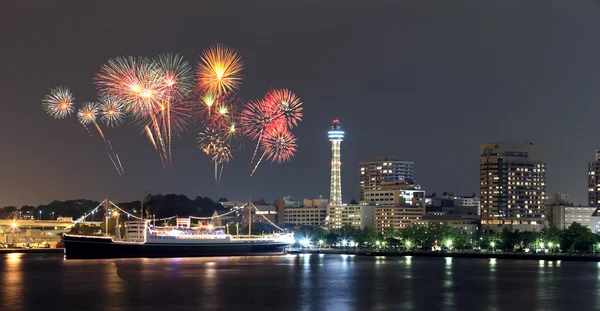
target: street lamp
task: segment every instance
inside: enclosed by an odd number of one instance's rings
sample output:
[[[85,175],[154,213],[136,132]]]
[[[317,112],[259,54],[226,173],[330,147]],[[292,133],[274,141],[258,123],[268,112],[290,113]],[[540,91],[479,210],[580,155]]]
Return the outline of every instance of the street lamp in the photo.
[[[405,243],[405,247],[408,251],[409,250],[411,245],[411,241],[409,240],[408,239]]]
[[[92,222],[94,222],[94,215],[95,211],[92,211]]]
[[[489,244],[492,246],[493,252],[495,252],[495,242],[493,241]]]
[[[51,212],[52,218],[53,221],[54,219],[54,212]]]
[[[40,209],[39,214],[39,220],[41,220],[42,211]]]
[[[304,246],[306,251],[307,251],[307,249],[310,243],[310,240],[307,238],[305,238],[301,240],[301,244]]]
[[[322,239],[318,241],[320,248],[322,248],[322,246],[324,243],[324,242]]]
[[[452,240],[448,239],[446,242],[446,245],[448,249],[451,249],[452,245]]]

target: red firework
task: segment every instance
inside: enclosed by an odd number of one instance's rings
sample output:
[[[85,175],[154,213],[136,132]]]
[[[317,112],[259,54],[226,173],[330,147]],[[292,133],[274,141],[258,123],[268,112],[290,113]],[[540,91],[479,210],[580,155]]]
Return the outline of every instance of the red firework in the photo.
[[[279,119],[279,118],[283,119],[289,128],[295,127],[302,120],[303,114],[303,109],[301,99],[288,89],[276,89],[268,92],[265,96],[265,101],[270,103],[270,105],[276,109],[276,118]]]
[[[272,131],[268,131],[263,139],[261,144],[261,148],[267,157],[272,163],[275,162],[280,163],[288,161],[293,157],[296,150],[296,139],[293,134],[286,130],[280,130],[279,129]]]

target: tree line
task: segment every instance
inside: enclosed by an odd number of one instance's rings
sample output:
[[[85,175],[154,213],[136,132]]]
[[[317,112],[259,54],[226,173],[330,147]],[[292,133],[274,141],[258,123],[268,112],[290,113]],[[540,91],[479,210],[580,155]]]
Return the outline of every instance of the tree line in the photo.
[[[184,217],[189,216],[205,217],[210,216],[216,211],[223,211],[227,210],[218,202],[227,201],[227,198],[221,198],[216,202],[208,197],[197,196],[193,200],[184,195],[170,194],[156,194],[148,195],[144,200],[144,209],[145,217],[150,218],[153,214],[157,218],[162,218],[176,215]],[[44,220],[56,219],[61,216],[76,219],[90,212],[101,203],[93,200],[79,199],[80,200],[53,201],[48,204],[35,206],[25,205],[19,208],[15,206],[8,206],[0,208],[0,219],[27,218],[31,217]],[[129,213],[139,216],[141,212],[142,199],[137,201],[114,203],[118,206]],[[104,208],[99,208],[95,215],[95,220],[100,220],[104,215]]]
[[[302,227],[294,232],[299,245],[309,243],[316,247],[341,247],[350,246],[360,249],[405,250],[422,250],[426,251],[435,250],[483,251],[524,252],[584,252],[600,251],[600,235],[592,233],[591,229],[575,222],[566,229],[552,228],[545,228],[538,232],[532,231],[512,231],[506,228],[499,234],[477,232],[474,236],[469,237],[464,230],[453,227],[445,223],[434,223],[426,225],[413,224],[398,230],[387,230],[383,233],[367,227],[361,231],[350,227],[328,230],[312,227]]]

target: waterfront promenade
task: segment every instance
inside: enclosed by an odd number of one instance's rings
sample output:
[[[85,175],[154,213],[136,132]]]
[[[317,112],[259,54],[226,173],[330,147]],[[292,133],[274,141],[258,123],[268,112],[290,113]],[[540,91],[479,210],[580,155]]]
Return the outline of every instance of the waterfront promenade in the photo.
[[[470,258],[508,259],[523,260],[543,260],[554,261],[558,260],[567,261],[577,261],[600,262],[600,254],[596,255],[571,253],[553,253],[537,254],[490,252],[481,253],[477,252],[447,252],[425,251],[402,251],[398,252],[390,251],[377,251],[344,249],[303,249],[297,248],[287,252],[291,254],[341,254],[365,256],[397,256],[432,257]]]

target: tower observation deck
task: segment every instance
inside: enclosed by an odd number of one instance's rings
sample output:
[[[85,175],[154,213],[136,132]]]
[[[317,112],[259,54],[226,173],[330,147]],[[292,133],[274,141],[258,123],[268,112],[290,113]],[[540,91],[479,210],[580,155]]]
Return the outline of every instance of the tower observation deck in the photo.
[[[332,205],[342,205],[341,184],[341,143],[343,140],[345,134],[341,127],[341,123],[337,119],[332,122],[331,130],[328,133],[328,137],[332,144],[331,176],[330,194],[330,198],[329,203]]]

